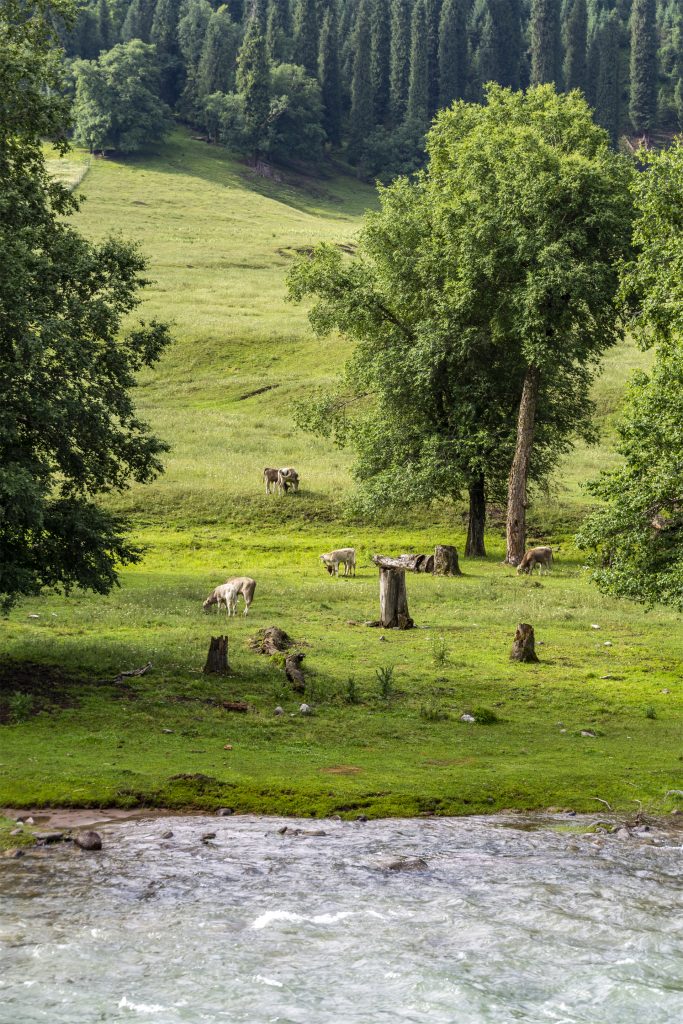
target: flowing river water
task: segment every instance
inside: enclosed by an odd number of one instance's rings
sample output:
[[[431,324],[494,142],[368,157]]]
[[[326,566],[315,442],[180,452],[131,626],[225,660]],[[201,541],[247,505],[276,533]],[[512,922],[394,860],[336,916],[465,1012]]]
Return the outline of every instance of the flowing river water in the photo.
[[[63,844],[0,862],[0,1023],[86,1024],[133,1021],[250,1024],[494,1024],[550,1022],[597,1024],[679,1024],[683,1019],[683,875],[681,818],[665,829],[611,835],[579,834],[590,819],[507,816],[485,818],[315,822],[253,817],[167,817],[100,826],[104,849],[93,854]]]

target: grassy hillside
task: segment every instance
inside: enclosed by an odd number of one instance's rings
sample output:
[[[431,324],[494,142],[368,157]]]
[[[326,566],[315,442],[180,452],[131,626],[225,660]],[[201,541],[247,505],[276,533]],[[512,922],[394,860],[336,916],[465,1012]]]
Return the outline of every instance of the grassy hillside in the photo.
[[[625,810],[640,800],[661,811],[674,805],[666,790],[681,787],[681,618],[603,599],[590,587],[571,543],[556,538],[557,570],[551,578],[524,580],[500,565],[502,541],[493,535],[487,562],[464,563],[465,577],[446,580],[409,576],[407,584],[416,631],[384,634],[359,624],[378,615],[377,575],[368,558],[373,551],[427,550],[439,542],[463,543],[445,513],[422,515],[420,525],[356,526],[335,519],[337,501],[350,487],[348,456],[292,427],[291,403],[331,377],[347,353],[339,339],[322,344],[312,337],[303,311],[285,303],[283,277],[294,253],[322,239],[350,244],[374,192],[344,178],[284,185],[257,180],[221,152],[177,133],[161,155],[118,162],[95,160],[78,188],[86,195],[78,226],[94,238],[116,229],[140,241],[152,264],[143,313],[174,321],[176,342],[156,371],[142,378],[138,404],[159,433],[173,444],[166,475],[151,487],[133,489],[118,502],[134,516],[137,537],[149,548],[143,564],[122,574],[122,587],[108,598],[46,596],[20,604],[0,626],[0,649],[12,659],[40,664],[21,671],[11,662],[0,678],[0,805],[140,803],[313,813],[460,813],[506,806],[598,808],[598,796]],[[257,629],[276,623],[302,643],[314,716],[303,718],[279,666],[249,650],[248,639]],[[537,506],[532,517],[543,531],[585,502],[578,485],[612,457],[605,446],[576,452],[557,476],[555,495]],[[251,616],[228,623],[204,617],[200,601],[219,581],[244,572],[259,581]],[[600,419],[608,434],[630,368],[644,358],[626,344],[609,358],[595,393]],[[262,466],[296,464],[303,478],[302,493],[281,499],[262,495]],[[321,571],[318,553],[348,543],[359,549],[359,578],[332,580]],[[514,666],[507,657],[518,621],[535,624],[542,661],[538,666]],[[228,632],[233,675],[225,681],[201,673],[210,634]],[[491,710],[500,721],[486,725],[460,723],[462,713],[480,708]],[[151,660],[153,671],[138,679],[112,685],[113,676]],[[376,671],[393,667],[393,693],[382,697]],[[223,700],[247,700],[247,715],[225,711]]]

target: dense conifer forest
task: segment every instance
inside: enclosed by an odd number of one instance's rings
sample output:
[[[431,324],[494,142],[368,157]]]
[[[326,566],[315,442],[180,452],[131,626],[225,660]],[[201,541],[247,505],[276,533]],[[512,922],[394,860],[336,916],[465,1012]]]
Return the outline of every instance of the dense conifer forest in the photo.
[[[121,131],[111,130],[107,107],[133,104],[133,120],[146,108],[151,138],[171,113],[215,141],[253,157],[315,161],[331,150],[341,152],[363,175],[387,177],[416,168],[422,160],[424,133],[436,111],[456,99],[481,100],[484,84],[491,80],[516,89],[548,81],[565,90],[582,89],[616,146],[621,136],[655,138],[683,128],[683,0],[230,0],[226,5],[214,0],[81,0],[75,24],[59,28],[73,74],[79,140],[94,149],[133,149],[147,132],[134,132],[135,142],[121,143]],[[122,85],[134,76],[153,96],[130,95]]]

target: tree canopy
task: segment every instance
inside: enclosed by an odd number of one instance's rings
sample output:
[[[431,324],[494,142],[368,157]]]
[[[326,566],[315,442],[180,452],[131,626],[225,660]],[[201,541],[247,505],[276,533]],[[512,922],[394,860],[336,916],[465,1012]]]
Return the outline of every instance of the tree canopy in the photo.
[[[74,230],[67,219],[77,206],[72,196],[48,175],[42,151],[43,139],[53,139],[62,149],[69,120],[59,87],[59,56],[55,52],[47,18],[56,11],[68,16],[67,4],[39,2],[28,19],[24,3],[4,0],[0,14],[0,370],[0,600],[6,609],[21,594],[35,593],[45,586],[84,586],[105,594],[115,582],[118,565],[137,560],[140,552],[125,539],[125,522],[96,502],[97,495],[126,488],[130,480],[145,482],[161,471],[160,457],[166,448],[136,415],[130,393],[140,368],[154,363],[170,339],[165,325],[140,323],[121,333],[122,321],[135,308],[144,279],[145,261],[133,245],[111,239],[93,245]]]
[[[464,487],[470,492],[470,534],[478,533],[474,506],[482,507],[484,494],[501,496],[520,440],[515,423],[532,377],[534,402],[522,473],[524,502],[527,479],[542,479],[579,430],[586,430],[590,406],[588,390],[600,352],[617,338],[617,320],[613,300],[618,280],[615,262],[626,252],[630,235],[629,166],[609,150],[605,133],[593,124],[588,107],[578,94],[559,96],[551,86],[539,86],[523,94],[490,85],[485,106],[460,102],[438,116],[428,138],[429,167],[413,180],[401,179],[380,192],[380,211],[367,215],[356,256],[348,261],[335,246],[322,246],[298,263],[289,278],[293,298],[316,297],[310,321],[320,335],[337,329],[358,343],[338,394],[322,400],[321,414],[307,417],[312,428],[336,429],[339,439],[352,444],[357,454],[356,474],[367,499],[378,505],[457,496]]]

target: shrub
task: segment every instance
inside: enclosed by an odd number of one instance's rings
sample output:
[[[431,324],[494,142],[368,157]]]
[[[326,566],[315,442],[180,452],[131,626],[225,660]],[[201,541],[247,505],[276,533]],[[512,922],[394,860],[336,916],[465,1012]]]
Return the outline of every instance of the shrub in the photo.
[[[483,707],[472,709],[472,714],[477,724],[493,724],[499,722],[499,719],[497,715],[493,710]]]
[[[376,676],[378,684],[380,698],[384,700],[389,700],[393,694],[393,682],[394,670],[393,666],[384,666],[376,670]]]
[[[347,681],[345,695],[344,699],[347,704],[354,705],[360,703],[360,697],[354,676],[350,676]]]
[[[17,691],[10,696],[8,702],[9,717],[11,722],[18,723],[26,721],[31,717],[34,712],[35,704],[32,694]]]

